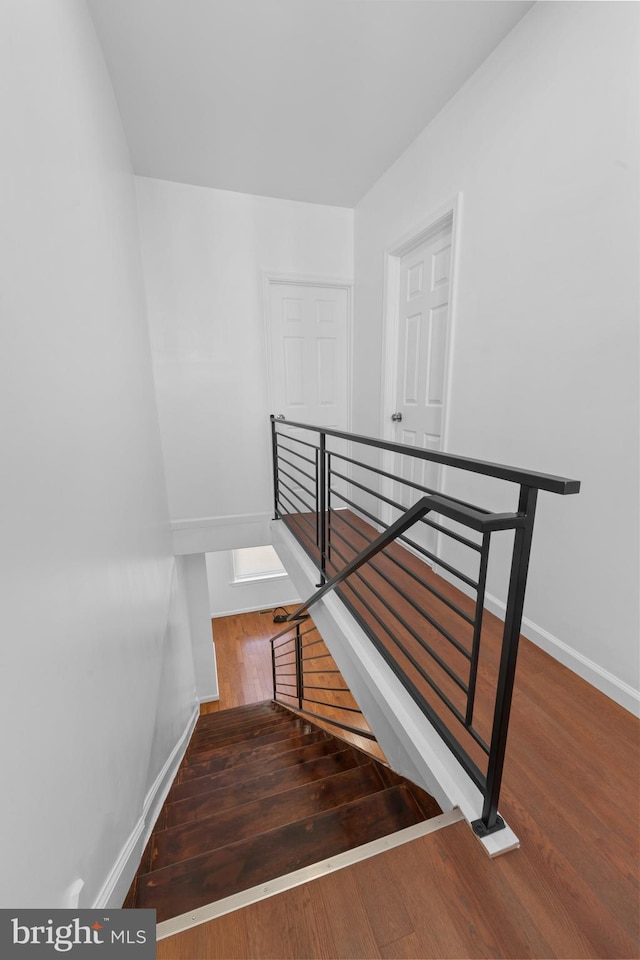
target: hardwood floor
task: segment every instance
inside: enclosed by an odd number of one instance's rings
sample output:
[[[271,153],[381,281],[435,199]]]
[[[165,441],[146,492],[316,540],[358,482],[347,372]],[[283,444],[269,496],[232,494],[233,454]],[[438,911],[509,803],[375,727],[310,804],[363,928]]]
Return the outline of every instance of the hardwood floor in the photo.
[[[159,960],[205,960],[209,958],[415,958],[637,958],[639,954],[639,727],[638,720],[523,638],[520,653],[500,809],[521,840],[521,849],[490,861],[465,823],[460,824],[157,943]],[[224,630],[216,633],[223,696],[228,679],[236,702],[251,702],[256,661],[262,653],[251,644],[249,623],[233,629],[239,651],[224,650]],[[271,618],[262,616],[257,622],[262,636],[270,636]],[[225,662],[233,672],[225,679]]]

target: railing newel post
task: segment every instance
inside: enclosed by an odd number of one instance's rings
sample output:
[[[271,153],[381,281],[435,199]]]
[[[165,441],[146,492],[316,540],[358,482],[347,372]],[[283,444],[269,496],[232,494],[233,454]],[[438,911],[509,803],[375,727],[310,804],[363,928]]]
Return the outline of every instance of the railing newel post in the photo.
[[[302,640],[300,624],[298,621],[295,626],[295,646],[296,668],[296,694],[298,701],[298,707],[301,711],[304,697],[303,663],[302,652]]]
[[[270,414],[271,430],[272,452],[273,487],[274,501],[274,520],[279,519],[278,505],[279,499],[278,464],[278,450],[276,424],[276,420],[275,415]]]
[[[326,485],[327,477],[327,468],[326,433],[321,429],[319,443],[319,522],[320,542],[319,546],[320,552],[320,581],[322,585],[326,582],[327,540],[327,518],[326,514],[327,504],[327,489]]]
[[[277,699],[277,685],[276,666],[275,651],[274,640],[272,637],[271,642],[271,653],[272,673],[273,695],[273,700],[276,701]]]
[[[479,836],[485,836],[503,828],[504,824],[497,811],[503,771],[513,690],[529,563],[538,489],[521,485],[519,498],[518,513],[524,516],[525,523],[515,530],[510,577],[505,615],[502,646],[486,781],[484,804],[481,818],[472,824],[475,831]]]

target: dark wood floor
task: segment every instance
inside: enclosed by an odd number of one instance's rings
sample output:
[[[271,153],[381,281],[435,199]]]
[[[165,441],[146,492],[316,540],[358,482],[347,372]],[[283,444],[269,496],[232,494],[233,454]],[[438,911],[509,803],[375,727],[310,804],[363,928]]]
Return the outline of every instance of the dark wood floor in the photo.
[[[638,720],[525,639],[521,644],[503,789],[501,811],[520,838],[521,849],[491,862],[463,823],[157,943],[159,960],[204,960],[208,958],[428,958],[639,958],[639,825],[640,741]],[[233,630],[227,617],[235,654],[217,649],[222,683],[233,687],[232,699],[243,702],[243,669],[247,667],[247,698],[254,698],[252,623],[269,635],[269,618],[254,619]],[[226,656],[234,678],[224,677]],[[264,680],[269,697],[269,667]]]

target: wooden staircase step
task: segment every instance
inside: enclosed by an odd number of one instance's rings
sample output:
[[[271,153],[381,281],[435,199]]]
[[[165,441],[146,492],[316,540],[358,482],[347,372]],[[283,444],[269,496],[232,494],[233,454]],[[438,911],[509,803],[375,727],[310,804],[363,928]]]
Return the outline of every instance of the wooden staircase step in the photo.
[[[300,729],[304,722],[292,716],[290,717],[277,717],[260,722],[252,721],[232,727],[227,727],[220,731],[209,731],[205,733],[198,733],[197,731],[193,734],[188,747],[187,753],[197,753],[212,747],[230,745],[259,738],[269,732],[280,730]]]
[[[183,761],[185,767],[191,764],[196,764],[222,756],[230,752],[237,746],[248,742],[245,737],[239,736],[224,744],[218,744],[214,746],[203,746],[195,752],[187,752]],[[250,741],[253,746],[259,746],[280,741],[285,741],[303,732],[303,726],[288,725],[274,730]]]
[[[237,806],[336,773],[359,765],[358,760],[351,749],[347,748],[339,752],[312,760],[243,782],[234,780],[209,792],[166,804],[165,822],[158,829],[166,829],[176,825],[208,816],[233,806]]]
[[[310,734],[296,740],[306,741],[292,749],[275,751],[267,755],[263,751],[276,745],[271,744],[261,750],[243,753],[236,763],[233,756],[228,758],[229,762],[226,766],[201,777],[188,779],[175,784],[171,789],[167,797],[169,803],[208,792],[233,780],[251,780],[286,768],[298,766],[308,761],[339,752],[345,749],[344,745],[325,735]]]
[[[202,714],[198,720],[198,726],[202,725],[203,727],[214,726],[243,716],[246,717],[268,715],[273,712],[280,711],[280,707],[272,700],[266,700],[224,709],[212,713]]]
[[[330,734],[317,728],[311,733],[301,733],[293,737],[280,739],[267,744],[255,745],[244,747],[238,744],[232,752],[226,752],[207,760],[187,765],[182,764],[176,782],[183,782],[218,772],[230,767],[262,758],[266,759],[322,739],[329,739]]]
[[[405,787],[397,786],[349,803],[327,812],[302,819],[251,838],[234,842],[222,848],[140,876],[137,885],[136,904],[138,908],[155,908],[160,922],[201,906],[407,827],[423,819],[421,813]]]
[[[311,816],[385,789],[375,765],[369,763],[272,795],[218,812],[209,817],[168,829],[155,834],[149,870],[155,870],[227,845],[230,838],[239,841],[300,819]]]

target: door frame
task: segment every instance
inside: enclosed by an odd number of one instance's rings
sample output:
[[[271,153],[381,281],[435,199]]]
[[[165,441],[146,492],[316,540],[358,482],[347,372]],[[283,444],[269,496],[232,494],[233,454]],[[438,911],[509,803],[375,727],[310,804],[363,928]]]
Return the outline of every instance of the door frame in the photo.
[[[269,293],[271,284],[298,286],[319,287],[345,289],[347,297],[347,329],[346,333],[347,353],[347,424],[345,429],[350,431],[352,422],[352,392],[353,372],[352,368],[353,346],[353,328],[352,315],[353,293],[353,279],[325,277],[307,275],[285,274],[262,270],[263,319],[269,412],[277,415],[279,411],[274,410],[274,394],[273,369],[269,323]]]
[[[447,325],[448,331],[444,367],[444,404],[442,430],[442,449],[446,449],[449,431],[452,372],[452,364],[454,349],[458,270],[463,194],[459,192],[431,212],[402,236],[385,247],[384,256],[383,325],[383,345],[385,360],[383,364],[383,384],[380,413],[383,439],[390,442],[393,438],[393,428],[390,415],[395,406],[397,387],[399,315],[400,270],[401,259],[432,236],[451,220],[451,243],[450,284]],[[393,469],[394,454],[388,451],[383,454],[382,468],[390,473]],[[390,496],[392,481],[382,478],[383,494]],[[392,511],[389,506],[385,520],[389,522]],[[444,484],[446,467],[443,467],[441,476]]]

